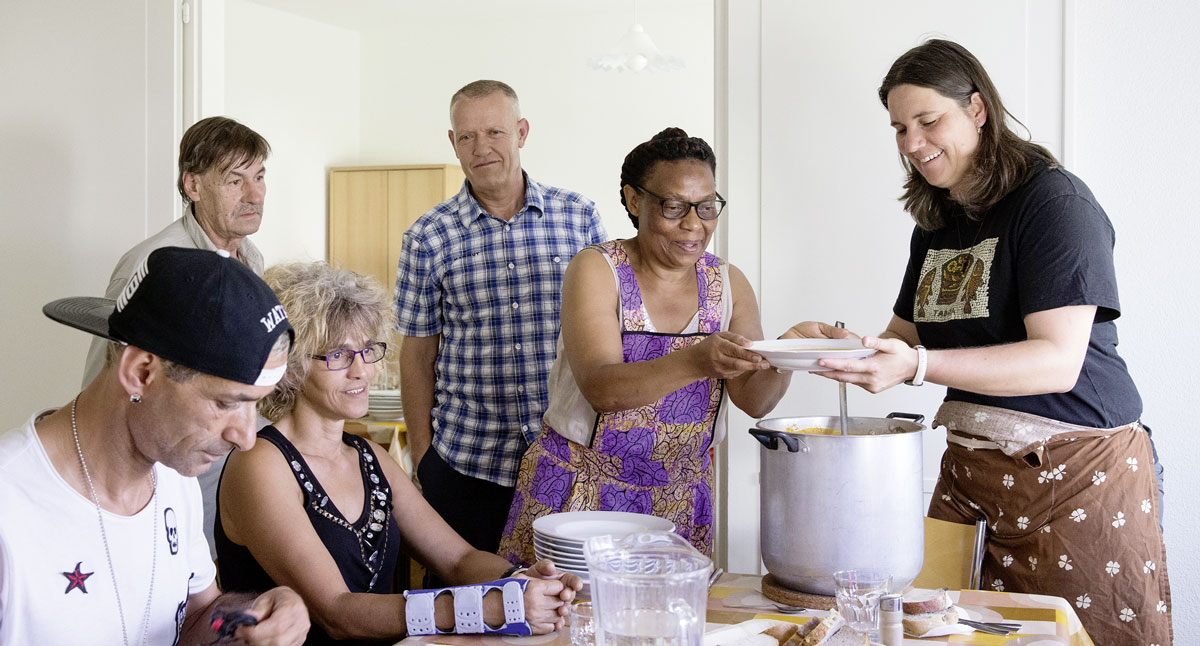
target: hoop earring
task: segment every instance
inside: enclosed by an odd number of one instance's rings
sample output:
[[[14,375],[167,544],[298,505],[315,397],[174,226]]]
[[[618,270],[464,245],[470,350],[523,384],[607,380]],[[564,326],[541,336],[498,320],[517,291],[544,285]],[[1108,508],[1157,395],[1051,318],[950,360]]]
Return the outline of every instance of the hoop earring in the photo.
[[[130,402],[134,404],[141,403],[142,399],[140,394],[132,394],[129,398]]]

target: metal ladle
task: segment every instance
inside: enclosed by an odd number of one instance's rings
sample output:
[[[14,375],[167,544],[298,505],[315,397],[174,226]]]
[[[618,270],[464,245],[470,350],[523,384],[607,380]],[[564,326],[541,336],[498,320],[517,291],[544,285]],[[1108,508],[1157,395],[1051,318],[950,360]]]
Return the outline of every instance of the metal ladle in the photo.
[[[849,435],[847,413],[847,394],[845,382],[838,381],[839,393],[839,420],[841,435],[845,436]],[[841,328],[845,328],[844,322],[836,320],[835,327]]]

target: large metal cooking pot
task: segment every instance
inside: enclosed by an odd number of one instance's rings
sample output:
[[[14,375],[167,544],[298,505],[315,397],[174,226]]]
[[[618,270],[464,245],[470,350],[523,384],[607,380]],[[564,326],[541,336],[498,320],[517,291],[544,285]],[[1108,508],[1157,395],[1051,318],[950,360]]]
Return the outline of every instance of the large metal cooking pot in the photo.
[[[893,575],[893,590],[903,589],[917,576],[923,563],[922,446],[923,416],[893,412],[885,418],[848,417],[849,435],[801,433],[804,429],[839,429],[839,417],[801,417],[762,419],[750,432],[761,444],[761,497],[760,518],[762,558],[769,572],[784,585],[801,592],[834,596],[833,572],[851,568],[878,568]]]

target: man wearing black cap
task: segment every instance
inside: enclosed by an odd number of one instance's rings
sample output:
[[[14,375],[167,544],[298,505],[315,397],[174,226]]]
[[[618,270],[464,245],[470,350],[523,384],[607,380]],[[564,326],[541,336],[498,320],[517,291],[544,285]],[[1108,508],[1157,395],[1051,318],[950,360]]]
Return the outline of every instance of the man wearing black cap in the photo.
[[[254,444],[255,403],[270,392],[284,372],[292,334],[286,315],[268,286],[243,265],[217,252],[167,247],[152,252],[116,299],[72,298],[49,303],[43,311],[53,319],[113,341],[99,376],[65,407],[35,413],[25,425],[0,436],[0,644],[192,644],[211,641],[228,631],[247,644],[302,644],[310,625],[300,596],[286,588],[276,588],[250,600],[220,595],[202,528],[200,494],[194,477],[233,448],[248,449]]]

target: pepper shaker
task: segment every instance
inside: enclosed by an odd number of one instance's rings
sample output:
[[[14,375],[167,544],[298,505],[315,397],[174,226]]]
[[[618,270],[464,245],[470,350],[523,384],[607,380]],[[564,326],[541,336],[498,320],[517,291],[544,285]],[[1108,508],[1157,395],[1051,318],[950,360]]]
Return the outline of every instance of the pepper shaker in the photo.
[[[880,635],[881,643],[885,646],[903,646],[903,621],[902,598],[901,594],[888,594],[882,596],[880,600]]]

